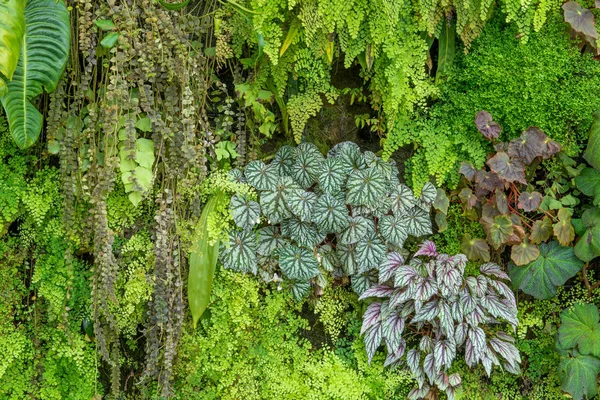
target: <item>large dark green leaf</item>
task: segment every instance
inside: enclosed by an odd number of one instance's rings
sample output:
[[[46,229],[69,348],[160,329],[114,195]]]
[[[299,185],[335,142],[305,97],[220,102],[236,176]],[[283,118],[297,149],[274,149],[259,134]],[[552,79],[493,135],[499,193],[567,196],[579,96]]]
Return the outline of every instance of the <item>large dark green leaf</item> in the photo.
[[[576,244],[574,248],[575,255],[584,262],[588,262],[597,257],[600,256],[600,226],[595,226],[587,229],[581,237]]]
[[[572,396],[574,400],[592,399],[597,393],[597,385],[596,383],[597,377],[600,372],[600,359],[592,356],[584,356],[580,355],[576,357],[567,357],[562,360],[558,367],[559,376],[562,384],[562,388]]]
[[[17,66],[23,38],[25,31],[25,19],[24,15],[25,1],[21,0],[8,0],[0,3],[0,76],[2,75],[10,81]],[[5,84],[2,78],[0,77],[0,96],[6,89]]]
[[[581,172],[575,179],[575,183],[577,187],[581,192],[587,196],[594,197],[594,205],[600,205],[600,171],[593,168],[585,167]]]
[[[579,352],[584,355],[593,355],[600,358],[600,320],[598,309],[595,305],[589,304],[581,304],[577,303],[572,308],[562,311],[561,316],[561,325],[558,332],[558,339],[562,348],[567,349],[573,349],[577,348]]]
[[[592,166],[597,170],[600,170],[600,109],[594,113],[594,119],[591,127],[589,131],[589,135],[587,147],[583,155],[584,159]]]
[[[526,293],[531,295],[539,299],[547,299],[556,295],[557,287],[562,286],[567,280],[575,275],[583,267],[583,262],[576,257],[572,247],[566,247],[560,246],[558,242],[553,241],[549,243],[543,243],[539,245],[540,255],[534,262],[524,266],[515,266],[512,262],[509,266],[509,272],[514,284]]]
[[[67,63],[69,52],[71,31],[69,21],[69,14],[63,0],[28,0],[25,10],[25,23],[26,29],[19,59],[12,81],[7,84],[8,92],[0,98],[6,112],[10,127],[11,134],[17,145],[22,148],[26,148],[32,145],[38,138],[42,128],[43,116],[30,101],[45,91],[51,92],[55,89]]]

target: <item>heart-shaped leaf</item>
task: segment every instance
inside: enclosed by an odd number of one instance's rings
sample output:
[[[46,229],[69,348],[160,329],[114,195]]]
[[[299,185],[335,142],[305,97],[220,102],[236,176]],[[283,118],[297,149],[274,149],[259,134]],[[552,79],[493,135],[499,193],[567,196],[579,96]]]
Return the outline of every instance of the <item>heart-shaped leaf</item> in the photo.
[[[344,244],[351,244],[356,243],[360,240],[364,238],[369,238],[375,236],[375,226],[373,221],[361,216],[355,217],[348,217],[348,226],[344,232],[340,235],[339,239],[339,243]]]
[[[532,192],[522,192],[519,196],[518,207],[522,209],[526,212],[530,212],[538,209],[542,201],[542,194],[536,191]]]
[[[574,240],[575,236],[574,228],[571,222],[571,215],[567,208],[561,208],[558,213],[558,221],[553,226],[553,231],[560,244],[564,246],[567,246]]]
[[[513,225],[511,220],[509,216],[503,215],[499,215],[493,218],[493,222],[489,226],[489,231],[488,235],[491,242],[494,248],[498,249],[502,245],[506,243],[514,232]]]
[[[491,170],[497,174],[500,178],[510,182],[520,182],[526,184],[525,175],[525,166],[521,160],[512,158],[505,152],[498,152],[494,157],[490,158],[487,162]]]
[[[286,219],[281,222],[282,234],[288,237],[295,241],[298,245],[311,248],[322,242],[326,236],[319,233],[315,224],[301,221],[296,218],[292,218]]]
[[[290,146],[286,145],[281,147],[277,152],[271,164],[276,167],[278,174],[282,176],[288,176],[292,174],[292,170],[294,165],[296,161],[296,149]]]
[[[498,123],[494,121],[490,113],[484,110],[480,110],[477,114],[475,118],[475,124],[477,128],[482,134],[485,138],[489,140],[493,140],[498,138],[501,132],[501,127]]]
[[[288,278],[301,281],[307,281],[315,276],[319,273],[318,262],[313,252],[310,250],[292,245],[288,245],[279,250],[279,264],[281,269]]]
[[[408,234],[412,236],[418,237],[426,235],[432,234],[432,225],[429,213],[417,206],[415,206],[406,212],[405,217],[408,222]]]
[[[533,223],[530,236],[529,237],[530,241],[534,244],[538,244],[546,241],[552,236],[553,232],[552,226],[552,222],[549,217],[545,216],[542,220],[538,220]]]
[[[399,184],[392,192],[390,196],[391,200],[391,209],[395,216],[399,216],[411,209],[416,205],[416,199],[411,189],[407,186],[403,184]]]
[[[316,202],[317,198],[316,194],[312,192],[306,192],[302,190],[296,190],[289,194],[287,204],[291,212],[303,221],[310,221],[312,216],[312,211]]]
[[[553,241],[549,243],[543,243],[539,245],[540,255],[536,260],[529,264],[524,266],[515,266],[512,262],[509,266],[509,273],[515,285],[526,293],[531,295],[539,299],[547,299],[556,295],[557,287],[562,286],[570,278],[574,276],[583,267],[583,262],[576,257],[572,247],[566,247],[560,246],[558,242]]]
[[[583,35],[594,39],[598,39],[594,16],[591,11],[580,6],[578,2],[574,1],[568,1],[562,5],[564,12],[564,17],[566,22],[569,23],[574,31]]]
[[[581,260],[585,262],[588,262],[599,256],[600,256],[600,226],[595,226],[595,227],[587,229],[581,237],[576,244],[574,248],[575,255]]]
[[[381,234],[385,240],[399,247],[403,246],[405,241],[408,236],[408,223],[407,219],[403,217],[399,218],[392,215],[384,215],[379,222],[379,227]]]
[[[258,203],[245,197],[235,195],[231,198],[230,207],[233,214],[233,219],[237,226],[243,229],[251,229],[256,224],[260,222],[259,218],[260,216],[260,207]]]
[[[250,272],[256,274],[257,270],[256,257],[257,244],[256,239],[256,235],[251,231],[234,231],[229,234],[229,242],[223,246],[220,253],[220,257],[223,263],[223,267],[246,273]]]
[[[313,211],[313,220],[322,232],[329,232],[338,233],[343,231],[348,225],[348,211],[346,205],[341,201],[330,194],[327,193],[320,197],[315,203]]]
[[[600,359],[590,356],[580,356],[574,357],[567,357],[563,358],[558,367],[558,371],[563,390],[569,393],[575,400],[592,399],[597,393],[597,377],[600,372]]]
[[[386,247],[378,237],[373,237],[369,238],[364,238],[357,243],[356,248],[356,259],[358,266],[358,273],[363,273],[378,267],[386,252]]]
[[[329,158],[323,162],[321,172],[318,176],[319,185],[325,192],[329,193],[333,193],[339,191],[344,183],[346,178],[346,175],[343,168],[342,163],[339,159]]]
[[[257,250],[257,253],[261,255],[266,257],[271,256],[274,251],[285,244],[286,244],[286,241],[282,235],[277,227],[273,226],[267,226],[259,230],[259,238]]]

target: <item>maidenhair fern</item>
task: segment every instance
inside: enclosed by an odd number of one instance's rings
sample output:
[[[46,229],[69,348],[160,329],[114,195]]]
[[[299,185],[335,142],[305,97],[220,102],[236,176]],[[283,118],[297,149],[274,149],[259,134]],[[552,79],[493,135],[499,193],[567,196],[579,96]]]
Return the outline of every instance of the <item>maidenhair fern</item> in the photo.
[[[259,202],[238,195],[233,196],[230,203],[231,212],[237,228],[230,233],[228,244],[224,242],[221,257],[224,267],[247,273],[260,274],[270,280],[277,274],[284,277],[294,296],[300,297],[307,294],[311,285],[322,285],[322,274],[328,271],[337,276],[350,275],[353,289],[360,294],[377,280],[377,270],[389,250],[400,251],[409,236],[421,236],[433,233],[429,211],[437,195],[435,187],[429,183],[425,185],[419,198],[415,197],[411,189],[398,181],[398,172],[394,161],[384,161],[371,152],[362,153],[355,143],[345,142],[337,145],[324,157],[313,144],[302,143],[296,148],[285,146],[279,149],[272,162],[268,164],[258,160],[249,163],[244,172],[235,170],[230,173],[231,180],[245,180],[258,192]]]

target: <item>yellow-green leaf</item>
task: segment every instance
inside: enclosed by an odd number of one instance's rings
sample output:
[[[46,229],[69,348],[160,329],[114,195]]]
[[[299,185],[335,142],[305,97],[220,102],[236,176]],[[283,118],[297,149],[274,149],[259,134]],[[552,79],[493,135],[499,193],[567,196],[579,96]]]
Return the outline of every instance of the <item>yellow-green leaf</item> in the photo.
[[[8,80],[12,80],[13,74],[17,66],[23,38],[25,31],[25,18],[24,14],[25,6],[25,1],[21,0],[5,0],[0,3],[0,74],[7,78]],[[2,79],[0,76],[0,95],[2,90]]]

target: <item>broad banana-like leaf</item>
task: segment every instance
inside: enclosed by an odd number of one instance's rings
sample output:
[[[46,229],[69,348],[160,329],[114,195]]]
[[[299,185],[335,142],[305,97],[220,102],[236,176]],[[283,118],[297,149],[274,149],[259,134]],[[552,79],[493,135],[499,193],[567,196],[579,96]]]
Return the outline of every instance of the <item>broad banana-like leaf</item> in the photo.
[[[215,209],[223,197],[223,193],[219,193],[212,196],[208,201],[204,207],[199,221],[200,231],[200,237],[193,245],[189,260],[188,293],[188,301],[193,321],[194,328],[209,304],[213,278],[218,257],[219,247],[219,243],[210,244],[208,234],[208,217]]]
[[[17,145],[23,149],[32,145],[38,138],[42,128],[43,118],[41,114],[30,101],[42,93],[44,89],[48,92],[53,92],[64,70],[69,55],[70,35],[69,15],[64,0],[28,0],[25,9],[25,33],[17,66],[12,79],[7,85],[9,90],[0,99],[6,112],[10,127],[11,134]]]
[[[13,74],[16,69],[24,33],[25,33],[25,19],[24,15],[25,5],[25,0],[7,0],[0,2],[0,96],[6,88],[4,78],[12,81]]]

